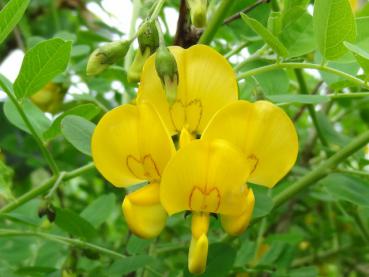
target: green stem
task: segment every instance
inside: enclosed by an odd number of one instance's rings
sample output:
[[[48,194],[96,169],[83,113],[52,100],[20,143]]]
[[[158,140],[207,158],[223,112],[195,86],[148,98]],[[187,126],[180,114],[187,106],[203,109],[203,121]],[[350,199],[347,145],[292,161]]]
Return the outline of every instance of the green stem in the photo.
[[[241,44],[230,51],[223,56],[228,59],[229,58],[234,55],[238,53],[243,49],[249,44],[249,41],[246,41],[242,43]]]
[[[152,14],[151,13],[150,21],[152,21],[156,20],[159,15],[166,0],[158,0],[156,4],[155,8]]]
[[[89,249],[104,254],[111,256],[111,257],[124,259],[126,256],[119,253],[95,244],[90,243],[77,239],[56,235],[35,231],[27,231],[21,230],[23,231],[8,229],[0,229],[0,237],[7,236],[21,236],[21,237],[25,236],[40,237],[40,238],[60,243],[62,244],[75,246],[84,249]]]
[[[138,18],[141,4],[140,0],[133,0],[132,16],[130,24],[129,36],[130,40],[135,34],[136,30],[136,22]],[[130,66],[133,59],[134,52],[133,48],[133,44],[132,43],[127,54],[126,55],[124,63],[125,70],[128,71],[129,67]]]
[[[328,146],[328,143],[323,134],[323,132],[318,120],[314,106],[315,105],[310,104],[308,106],[307,104],[308,111],[316,130],[319,138],[320,140],[324,146]],[[294,69],[294,70],[300,89],[301,94],[309,95],[307,94],[309,94],[306,82],[301,69],[299,68]]]
[[[220,26],[222,25],[224,20],[227,15],[228,12],[236,1],[232,0],[222,0],[222,1],[219,7],[215,12],[211,19],[209,20],[208,25],[199,40],[199,43],[204,44],[209,44],[215,35],[215,34]]]
[[[347,99],[358,98],[369,97],[369,92],[356,92],[352,93],[345,93],[333,94],[329,94],[328,97],[329,97],[333,100],[338,99]]]
[[[341,173],[345,173],[358,175],[362,176],[369,177],[369,172],[359,170],[355,170],[347,169],[339,168],[334,171],[336,171]]]
[[[366,131],[355,139],[350,142],[349,144],[333,155],[324,162],[309,173],[274,197],[273,198],[274,206],[277,207],[279,206],[296,194],[302,190],[315,183],[329,173],[331,169],[333,169],[342,161],[346,159],[353,154],[366,145],[369,141],[369,131]]]
[[[59,170],[56,163],[48,149],[46,147],[34,128],[17,99],[15,97],[12,92],[8,91],[4,89],[7,95],[12,102],[15,106],[22,119],[31,133],[42,153],[54,175],[57,175],[59,172]]]
[[[349,245],[345,245],[347,246],[340,247],[339,249],[332,249],[322,252],[320,252],[317,254],[312,255],[305,257],[300,258],[295,260],[292,264],[293,267],[298,267],[309,264],[313,263],[315,261],[320,261],[336,255],[340,253],[348,250],[352,248],[354,246]]]
[[[369,88],[369,85],[365,81],[346,73],[336,69],[322,65],[315,64],[309,63],[279,63],[265,66],[253,69],[246,72],[242,73],[238,76],[238,79],[244,79],[248,77],[256,75],[275,70],[280,69],[286,68],[286,69],[290,68],[295,69],[295,68],[310,69],[315,69],[326,72],[334,74],[348,80],[357,85],[367,88]]]
[[[0,213],[5,213],[10,212],[20,206],[34,198],[44,193],[53,186],[53,185],[56,181],[58,177],[57,176],[53,176],[41,185],[29,191],[0,209]],[[69,172],[65,173],[63,179],[62,177],[62,181],[65,181],[71,179],[84,173],[94,168],[94,163],[90,163],[86,165]]]
[[[45,199],[50,199],[55,191],[59,186],[61,184],[66,173],[67,172],[61,172],[57,178],[54,184],[47,195],[46,194]]]

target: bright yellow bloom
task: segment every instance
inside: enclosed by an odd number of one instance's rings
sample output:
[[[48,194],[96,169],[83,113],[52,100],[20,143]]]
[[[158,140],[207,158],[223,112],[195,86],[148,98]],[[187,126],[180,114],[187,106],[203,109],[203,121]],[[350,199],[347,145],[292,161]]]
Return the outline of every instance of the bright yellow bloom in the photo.
[[[127,104],[119,107],[105,114],[96,127],[92,139],[92,155],[96,167],[107,180],[117,187],[127,187],[147,180],[149,184],[126,196],[122,206],[126,221],[133,233],[144,238],[151,238],[157,236],[165,226],[167,214],[160,203],[159,194],[159,184],[162,173],[168,161],[175,154],[175,148],[168,131],[157,112],[149,104],[143,104],[136,106]]]
[[[155,55],[151,56],[145,64],[143,70],[137,98],[137,103],[143,103],[147,102],[152,104],[160,114],[171,133],[176,133],[181,131],[185,126],[191,134],[201,133],[210,120],[217,111],[228,104],[237,100],[238,96],[237,82],[234,71],[225,58],[216,51],[209,47],[204,45],[196,45],[186,49],[175,47],[169,47],[176,60],[177,64],[179,79],[177,91],[177,96],[173,104],[169,104],[164,90],[161,81],[156,72],[155,65]]]
[[[295,162],[298,151],[298,143],[296,131],[291,121],[282,109],[265,100],[252,103],[244,101],[237,101],[221,109],[213,118],[205,129],[201,139],[189,142],[185,139],[186,143],[169,162],[163,174],[160,190],[161,203],[170,215],[186,210],[192,211],[192,238],[189,253],[189,270],[193,273],[200,273],[205,270],[208,244],[207,235],[210,213],[217,213],[221,215],[221,223],[225,231],[231,235],[237,235],[243,232],[249,223],[252,215],[255,200],[252,190],[245,185],[248,181],[271,188],[289,171]]]

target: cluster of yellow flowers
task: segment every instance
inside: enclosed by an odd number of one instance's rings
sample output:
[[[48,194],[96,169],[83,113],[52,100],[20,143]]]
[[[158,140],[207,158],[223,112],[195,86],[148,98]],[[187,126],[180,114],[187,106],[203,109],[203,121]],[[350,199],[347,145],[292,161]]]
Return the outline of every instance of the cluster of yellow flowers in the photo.
[[[128,104],[120,106],[105,114],[95,129],[92,140],[92,153],[96,167],[109,182],[118,187],[126,187],[145,181],[149,182],[145,186],[125,196],[122,207],[127,224],[133,233],[143,238],[152,238],[159,235],[165,226],[168,215],[186,211],[192,211],[192,238],[190,246],[188,264],[190,273],[201,273],[205,271],[208,248],[208,237],[209,215],[213,213],[219,214],[222,227],[229,235],[238,235],[245,230],[251,218],[255,201],[253,191],[247,187],[247,181],[271,188],[289,171],[295,162],[298,151],[298,139],[294,125],[282,109],[267,101],[258,101],[254,103],[238,100],[238,88],[235,73],[224,57],[210,47],[203,45],[195,45],[188,49],[177,47],[169,47],[177,62],[179,80],[175,100],[169,101],[155,69],[155,54],[146,61],[141,77],[136,105]]]

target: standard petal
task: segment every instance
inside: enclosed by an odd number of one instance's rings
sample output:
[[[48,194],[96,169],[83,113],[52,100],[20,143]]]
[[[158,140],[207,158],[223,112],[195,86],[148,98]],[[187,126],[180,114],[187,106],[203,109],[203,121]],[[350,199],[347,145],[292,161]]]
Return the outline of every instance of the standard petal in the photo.
[[[177,62],[179,77],[179,83],[176,100],[173,105],[169,106],[159,78],[156,73],[154,64],[155,56],[150,57],[145,65],[142,76],[137,99],[138,103],[144,102],[148,102],[152,103],[162,116],[168,127],[173,132],[179,132],[183,127],[187,127],[190,132],[201,133],[212,117],[218,110],[228,104],[237,100],[238,92],[235,73],[230,65],[224,57],[210,47],[203,45],[195,45],[185,50],[178,47],[171,47],[170,50],[174,55]]]
[[[223,139],[241,148],[249,160],[253,161],[254,165],[248,181],[271,188],[282,178],[287,174],[294,164],[296,160],[298,152],[298,139],[296,130],[291,120],[283,110],[270,102],[264,101],[258,101],[254,103],[250,103],[246,101],[237,101],[220,110],[213,118],[203,133],[202,139],[210,141],[214,139]]]
[[[154,54],[147,60],[145,64],[141,75],[141,79],[138,91],[137,99],[137,103],[151,103],[160,114],[167,127],[170,131],[172,133],[176,132],[176,124],[180,124],[182,128],[184,117],[183,111],[179,110],[177,115],[174,110],[173,117],[170,112],[170,108],[161,81],[156,71],[155,66],[155,59],[156,55]],[[184,75],[184,58],[183,54],[185,50],[180,47],[169,47],[170,51],[174,56],[176,60],[179,74],[179,77]],[[177,91],[177,96],[181,97],[185,90],[185,83],[180,77]]]
[[[163,205],[169,214],[171,214],[185,210],[189,210],[203,212],[227,214],[237,214],[241,210],[245,209],[247,204],[242,201],[246,186],[244,185],[248,178],[251,167],[250,162],[243,154],[240,150],[234,148],[227,142],[223,140],[216,140],[208,142],[198,140],[191,142],[184,147],[180,149],[168,164],[163,174],[160,186],[160,197]]]
[[[96,127],[93,135],[91,144],[93,160],[97,168],[107,180],[116,186],[121,187],[128,186],[144,180],[155,181],[159,179],[166,164],[174,153],[175,149],[169,134],[158,114],[152,107],[146,104],[143,104],[138,106],[128,105],[121,106],[105,114]]]
[[[253,191],[252,192],[251,188],[245,197],[244,201],[247,203],[247,207],[245,211],[244,211],[239,215],[221,215],[221,223],[224,230],[229,234],[234,236],[242,234],[248,226],[251,219],[255,202]]]

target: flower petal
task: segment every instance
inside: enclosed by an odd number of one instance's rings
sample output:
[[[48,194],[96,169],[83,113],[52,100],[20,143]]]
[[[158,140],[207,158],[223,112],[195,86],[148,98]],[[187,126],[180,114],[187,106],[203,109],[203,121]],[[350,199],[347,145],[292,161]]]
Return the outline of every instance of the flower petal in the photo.
[[[153,108],[147,104],[143,104],[138,106],[128,105],[121,106],[105,114],[96,127],[93,135],[91,144],[93,160],[97,168],[107,180],[116,186],[123,187],[131,185],[144,180],[155,181],[159,179],[166,164],[171,157],[176,151],[168,131],[159,116]]]
[[[221,223],[224,230],[229,234],[234,236],[242,234],[248,226],[251,219],[255,202],[255,198],[252,189],[250,189],[246,196],[244,201],[246,202],[248,207],[239,215],[221,215]]]
[[[160,203],[149,205],[139,205],[130,200],[129,195],[124,198],[122,206],[123,213],[129,228],[134,234],[142,238],[147,239],[153,238],[159,235],[165,226],[167,217],[167,213],[166,212]]]
[[[282,178],[283,178],[292,167],[296,160],[298,152],[298,137],[294,126],[291,120],[283,110],[270,102],[264,101],[258,101],[254,103],[250,103],[246,101],[237,101],[220,110],[213,118],[204,132],[202,138],[203,140],[223,139],[241,148],[249,160],[254,162],[254,167],[250,175],[249,181],[257,184],[266,186],[271,188]]]
[[[189,271],[193,274],[201,274],[205,271],[206,267],[208,252],[208,239],[205,233],[197,239],[193,237],[192,238],[189,250],[188,261],[188,267]]]
[[[163,174],[160,186],[160,197],[163,205],[169,214],[171,214],[185,210],[189,210],[203,212],[227,214],[236,214],[245,209],[247,204],[243,200],[246,186],[244,185],[247,180],[251,167],[250,160],[249,162],[240,150],[234,148],[227,142],[223,140],[215,140],[210,142],[206,142],[199,140],[195,140],[180,149],[168,164]]]
[[[137,99],[138,103],[147,102],[152,103],[162,116],[169,129],[174,132],[179,132],[183,127],[187,127],[190,132],[201,133],[212,117],[219,109],[232,102],[237,100],[238,92],[235,73],[230,65],[224,57],[210,47],[203,45],[195,45],[185,50],[178,47],[171,47],[170,50],[176,58],[179,76],[179,83],[176,102],[170,107],[168,103],[159,78],[156,73],[155,68],[155,56],[150,57],[144,67],[142,75]]]

